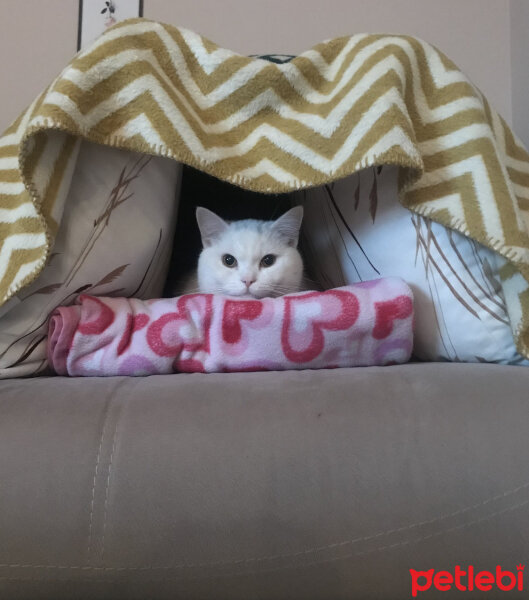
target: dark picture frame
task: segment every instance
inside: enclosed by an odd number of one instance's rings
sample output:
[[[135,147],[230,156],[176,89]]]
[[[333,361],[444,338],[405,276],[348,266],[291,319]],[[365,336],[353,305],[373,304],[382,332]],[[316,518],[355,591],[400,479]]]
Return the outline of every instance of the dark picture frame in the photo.
[[[84,1],[83,0],[79,0],[78,18],[77,39],[77,51],[81,50],[82,34],[83,5]],[[139,12],[138,16],[143,18],[144,6],[144,0],[138,0],[138,4]]]

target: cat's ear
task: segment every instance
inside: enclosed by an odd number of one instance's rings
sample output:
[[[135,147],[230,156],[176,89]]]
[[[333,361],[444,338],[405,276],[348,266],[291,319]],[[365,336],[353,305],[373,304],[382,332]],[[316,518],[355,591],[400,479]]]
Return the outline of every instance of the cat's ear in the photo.
[[[213,212],[203,207],[197,207],[196,212],[196,217],[202,239],[202,243],[204,248],[212,245],[215,240],[225,231],[228,225],[224,220]]]
[[[286,239],[288,245],[291,246],[296,247],[298,243],[299,233],[303,216],[303,206],[295,206],[280,217],[273,223],[273,230]]]

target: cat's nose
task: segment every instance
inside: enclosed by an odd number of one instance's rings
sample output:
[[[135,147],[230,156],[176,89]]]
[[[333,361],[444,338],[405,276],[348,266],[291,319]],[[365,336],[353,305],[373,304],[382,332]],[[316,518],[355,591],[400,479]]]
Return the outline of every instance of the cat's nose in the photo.
[[[246,286],[248,289],[256,280],[254,279],[246,278],[242,278],[241,280]]]

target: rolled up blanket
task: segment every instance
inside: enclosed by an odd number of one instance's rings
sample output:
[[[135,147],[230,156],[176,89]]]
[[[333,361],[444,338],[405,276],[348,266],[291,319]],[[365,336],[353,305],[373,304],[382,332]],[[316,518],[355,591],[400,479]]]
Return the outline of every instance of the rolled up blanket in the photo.
[[[76,305],[57,308],[50,319],[48,341],[48,358],[51,367],[60,375],[81,376],[143,375],[179,372],[214,372],[328,368],[393,364],[409,361],[412,349],[413,303],[411,289],[399,278],[384,278],[320,292],[304,292],[275,298],[245,299],[209,294],[192,294],[169,299],[143,300],[82,295]]]

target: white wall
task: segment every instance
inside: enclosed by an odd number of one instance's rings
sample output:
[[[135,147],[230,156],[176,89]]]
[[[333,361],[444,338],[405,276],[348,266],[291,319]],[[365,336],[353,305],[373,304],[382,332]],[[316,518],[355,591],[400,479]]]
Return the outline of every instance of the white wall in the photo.
[[[60,72],[75,53],[77,41],[78,1],[73,0],[0,0],[0,133],[4,130],[18,115]]]
[[[512,80],[511,92],[512,96],[512,125],[515,131],[529,149],[529,0],[511,0],[511,48]]]
[[[412,34],[433,43],[460,66],[510,123],[514,121],[529,146],[527,95],[529,87],[525,65],[529,62],[529,43],[526,38],[529,27],[529,0],[144,0],[144,13],[146,17],[193,29],[217,43],[243,54],[276,52],[297,54],[326,38],[360,32],[382,32]],[[60,71],[76,51],[78,2],[73,0],[0,0],[0,127],[1,132],[18,114]],[[521,78],[512,81],[512,72]]]

